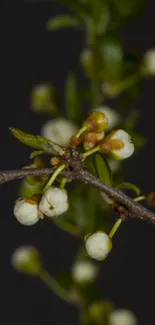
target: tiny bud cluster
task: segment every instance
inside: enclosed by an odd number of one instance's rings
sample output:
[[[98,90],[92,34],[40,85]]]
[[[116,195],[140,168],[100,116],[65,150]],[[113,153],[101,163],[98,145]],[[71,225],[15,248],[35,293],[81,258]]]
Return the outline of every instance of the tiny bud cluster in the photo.
[[[109,238],[107,234],[101,231],[99,231],[95,233],[90,235],[86,239],[85,245],[87,253],[90,257],[99,261],[105,259],[111,250],[112,248],[112,242],[110,238]]]

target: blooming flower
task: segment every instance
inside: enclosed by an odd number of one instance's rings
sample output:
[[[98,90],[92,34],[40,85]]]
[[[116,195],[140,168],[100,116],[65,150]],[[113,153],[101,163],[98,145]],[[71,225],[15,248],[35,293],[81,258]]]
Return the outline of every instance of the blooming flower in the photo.
[[[95,109],[95,111],[97,111],[101,112],[105,114],[108,120],[107,131],[111,130],[112,129],[117,126],[121,119],[120,115],[116,111],[111,108],[107,106],[100,106]]]
[[[44,214],[49,217],[56,217],[62,214],[68,210],[69,205],[68,200],[68,196],[66,190],[55,187],[52,187],[48,189],[42,197],[40,202],[39,205],[39,210]]]
[[[78,129],[78,128],[72,121],[62,118],[58,118],[56,119],[50,120],[45,123],[41,130],[41,135],[49,140],[50,140],[64,147],[66,147],[69,145],[69,141],[72,136],[75,135]]]
[[[114,310],[110,315],[109,319],[110,325],[136,325],[137,323],[136,317],[135,316],[131,311],[124,309],[117,309],[119,310]]]
[[[111,240],[106,233],[102,232],[103,231],[99,231],[95,233],[90,235],[86,240],[85,244],[88,255],[94,259],[99,260],[103,260],[108,254],[111,250],[112,248],[112,244]]]
[[[18,199],[15,204],[14,207],[14,214],[16,218],[21,224],[29,226],[30,225],[32,225],[38,222],[41,217],[41,214],[38,208],[38,204],[35,200],[31,199]]]
[[[98,271],[98,270],[97,266],[93,263],[89,261],[84,260],[82,261],[83,260],[76,262],[72,269],[72,276],[75,282],[79,283],[92,282],[93,282],[97,275]]]
[[[126,132],[123,130],[120,129],[113,131],[106,136],[100,144],[101,152],[110,154],[111,155],[116,159],[120,160],[125,159],[129,157],[133,154],[134,150],[134,144],[132,143],[130,135]]]
[[[12,266],[18,271],[28,273],[32,275],[38,275],[41,268],[41,266],[40,257],[36,248],[32,246],[22,246],[18,248],[13,252],[11,260]]]

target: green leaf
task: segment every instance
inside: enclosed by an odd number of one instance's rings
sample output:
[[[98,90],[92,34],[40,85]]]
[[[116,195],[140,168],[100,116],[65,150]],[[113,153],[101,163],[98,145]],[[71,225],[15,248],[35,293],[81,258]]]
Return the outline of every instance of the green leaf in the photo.
[[[43,154],[44,152],[44,150],[36,150],[38,151],[33,151],[30,155],[30,159],[36,158],[35,157]]]
[[[80,108],[80,104],[77,87],[77,83],[75,74],[71,73],[70,73],[67,78],[66,82],[65,91],[65,95],[66,111],[67,117],[72,120],[77,120],[77,118],[79,115]]]
[[[139,189],[136,185],[135,185],[131,183],[125,182],[120,183],[119,186],[118,184],[116,188],[119,189],[126,189],[133,190],[136,194],[138,197],[141,193],[140,187]]]
[[[97,153],[94,156],[95,163],[95,167],[97,172],[98,178],[106,184],[111,186],[112,184],[112,177],[110,169],[108,164],[104,157],[101,154]]]
[[[110,11],[106,2],[102,0],[91,1],[91,14],[93,21],[96,33],[97,34],[99,34],[104,33],[109,22],[110,16]]]
[[[9,128],[12,133],[19,141],[28,146],[32,148],[33,148],[44,151],[45,153],[52,154],[56,154],[63,155],[64,152],[62,147],[49,140],[46,139],[39,135],[35,135],[28,133],[22,131],[16,128],[12,127]]]
[[[69,15],[60,15],[53,18],[53,17],[49,19],[46,26],[48,31],[54,31],[59,29],[66,28],[74,27],[79,28],[80,26],[80,21],[76,18]]]

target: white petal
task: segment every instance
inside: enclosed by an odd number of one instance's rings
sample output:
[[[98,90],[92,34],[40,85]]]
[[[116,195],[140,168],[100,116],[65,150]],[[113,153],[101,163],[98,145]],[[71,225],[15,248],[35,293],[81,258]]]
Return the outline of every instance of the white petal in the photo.
[[[112,245],[111,241],[106,233],[102,232],[96,232],[88,237],[86,240],[86,250],[89,256],[97,260],[101,260],[105,258],[108,254],[110,251],[112,247]]]
[[[78,128],[73,122],[63,118],[56,118],[58,119],[50,120],[45,123],[41,130],[41,135],[46,138],[62,146],[67,147],[69,144],[69,139],[74,135],[77,133]]]
[[[25,201],[25,199],[24,199],[16,202],[14,208],[14,214],[17,219],[21,224],[26,225],[32,225],[38,222],[40,218],[39,212],[37,204],[31,204]]]
[[[113,150],[112,153],[114,156],[115,157],[119,159],[125,159],[129,157],[133,154],[135,147],[134,149],[134,144],[132,142],[131,138],[129,134],[123,130],[119,129],[121,130],[116,130],[116,131],[111,138],[111,139],[118,140],[122,140],[124,144],[124,147],[121,149]]]
[[[111,314],[109,319],[110,323],[110,325],[136,325],[137,323],[136,317],[135,316],[131,311],[124,309],[117,309],[119,310],[114,310]]]
[[[144,66],[147,72],[147,73],[154,74],[155,74],[155,49],[150,49],[144,56]]]
[[[98,268],[94,264],[89,261],[80,261],[76,263],[72,269],[72,274],[73,278],[77,283],[88,282],[89,282],[93,281],[96,277],[98,270]]]
[[[40,211],[49,217],[55,217],[60,215],[68,210],[68,205],[69,207],[68,200],[67,191],[60,189],[56,187],[51,187],[53,188],[48,189],[42,197],[40,202],[39,207]],[[54,208],[51,208],[52,207]]]

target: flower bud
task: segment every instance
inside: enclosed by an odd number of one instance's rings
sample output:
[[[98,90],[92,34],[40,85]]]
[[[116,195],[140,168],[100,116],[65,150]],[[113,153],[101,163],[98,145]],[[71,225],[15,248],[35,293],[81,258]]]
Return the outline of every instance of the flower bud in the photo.
[[[93,282],[95,279],[97,275],[98,271],[98,267],[96,265],[89,261],[83,260],[84,261],[80,260],[82,261],[77,261],[75,265],[73,266],[72,271],[72,276],[75,282],[80,284]]]
[[[39,254],[36,248],[32,246],[22,246],[18,248],[13,252],[11,260],[12,265],[17,271],[22,272],[29,274],[33,276],[39,275],[42,267]]]
[[[68,210],[69,205],[68,200],[68,196],[66,190],[55,187],[52,187],[48,189],[42,197],[40,202],[39,205],[39,210],[44,214],[49,217],[56,217],[62,214]]]
[[[56,107],[54,103],[55,99],[55,91],[53,87],[49,84],[37,84],[33,89],[31,94],[32,108],[34,111],[38,112],[45,111],[50,112],[54,112],[56,111]]]
[[[111,314],[109,318],[109,321],[110,325],[136,325],[137,323],[136,317],[135,316],[131,311],[124,309],[117,309],[119,310],[114,310]]]
[[[112,242],[110,238],[109,238],[107,234],[101,231],[99,231],[95,233],[86,238],[85,247],[86,245],[86,250],[89,256],[94,259],[99,260],[99,261],[105,259],[111,250],[112,248]]]
[[[149,205],[154,206],[155,206],[155,192],[150,192],[147,196],[146,198]]]
[[[14,214],[16,218],[21,224],[29,226],[29,225],[33,225],[39,221],[41,217],[41,214],[38,208],[38,203],[36,199],[35,198],[23,199],[21,198],[17,200],[14,207]]]
[[[91,304],[89,308],[89,313],[92,320],[94,324],[109,324],[108,321],[109,315],[112,311],[113,310],[113,306],[110,302],[104,301],[100,300],[102,301],[97,301]]]
[[[88,118],[83,124],[87,126],[87,131],[94,132],[101,132],[105,130],[108,125],[108,120],[105,114],[100,112],[92,112]]]
[[[63,118],[58,118],[56,119],[47,121],[41,130],[41,135],[46,138],[64,147],[65,147],[69,146],[69,142],[71,137],[77,133],[78,128],[73,122]]]
[[[97,133],[93,132],[86,132],[83,137],[83,144],[85,151],[87,151],[95,147],[97,143],[103,139],[105,134],[104,133],[104,132]]]
[[[111,130],[112,129],[117,126],[121,119],[120,115],[114,110],[111,108],[107,106],[103,106],[96,108],[95,111],[104,113],[108,120],[107,131]]]
[[[155,75],[155,49],[153,48],[146,52],[146,53],[143,58],[142,63],[141,71],[143,75]]]
[[[134,145],[131,140],[131,138],[128,133],[123,130],[119,129],[119,130],[112,131],[112,132],[108,134],[108,136],[103,139],[103,140],[100,144],[100,149],[102,153],[106,153],[112,155],[115,159],[120,160],[125,159],[129,157],[133,154],[134,150]]]

